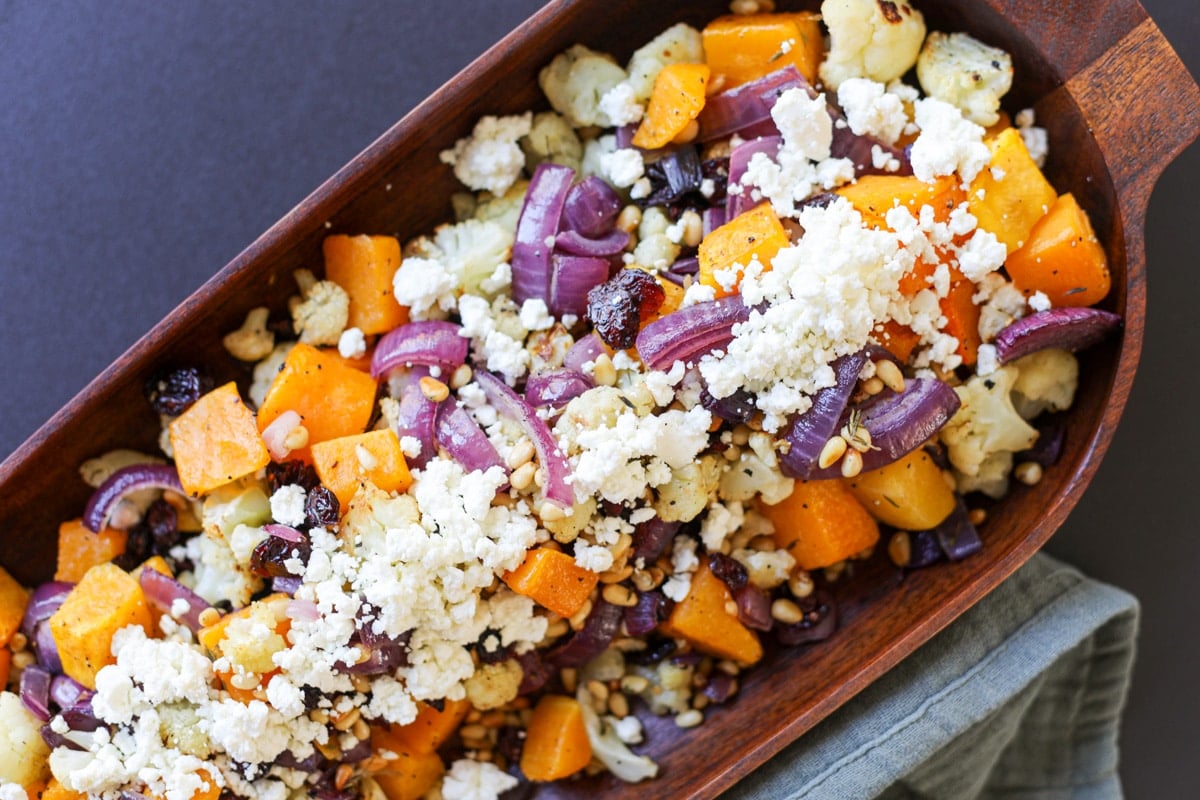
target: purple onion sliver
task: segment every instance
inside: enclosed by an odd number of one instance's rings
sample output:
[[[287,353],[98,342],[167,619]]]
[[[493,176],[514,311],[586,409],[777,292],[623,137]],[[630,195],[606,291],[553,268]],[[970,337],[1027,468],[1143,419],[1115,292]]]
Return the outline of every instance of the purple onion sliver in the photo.
[[[571,188],[567,195],[563,212],[563,219],[568,229],[586,237],[599,237],[611,230],[622,206],[621,199],[613,188],[601,178],[592,175],[585,178]]]
[[[522,680],[518,690],[518,695],[526,695],[541,689],[557,671],[553,666],[545,663],[537,650],[530,650],[515,657],[522,669]]]
[[[604,344],[593,331],[575,341],[567,351],[564,357],[563,367],[583,373],[585,364],[592,363],[600,355],[608,352]]]
[[[777,135],[753,138],[736,146],[730,154],[729,179],[730,186],[741,182],[751,161],[755,155],[761,153],[771,160],[775,160],[783,142],[782,137]],[[731,220],[759,204],[761,200],[753,200],[752,187],[744,186],[742,192],[737,194],[731,192],[727,194],[725,210],[725,220]]]
[[[447,371],[451,371],[465,362],[469,343],[467,339],[460,335],[460,326],[447,321],[425,320],[402,325],[385,334],[378,342],[372,356],[370,371],[371,376],[378,379],[395,368],[414,365],[435,366]]]
[[[51,716],[50,709],[50,689],[52,678],[51,673],[44,668],[36,665],[31,665],[22,670],[19,685],[20,699],[27,710],[36,717],[43,722],[48,722]]]
[[[263,531],[270,535],[291,543],[299,543],[307,540],[305,535],[293,527],[277,523],[269,523],[263,526]]]
[[[66,597],[74,587],[73,583],[57,581],[50,581],[42,584],[33,590],[27,603],[21,623],[21,631],[30,641],[34,637],[37,625],[50,617],[59,608]]]
[[[303,759],[299,759],[290,751],[285,751],[275,758],[274,764],[281,767],[310,773],[315,772],[322,766],[325,760],[323,755],[314,749],[313,753]]]
[[[593,381],[578,371],[567,369],[558,369],[532,375],[527,380],[524,395],[526,402],[537,408],[548,408],[556,410],[563,408],[571,400],[593,387]]]
[[[550,312],[560,317],[566,314],[581,316],[586,312],[588,301],[587,297],[589,290],[607,280],[611,266],[609,261],[601,257],[585,255],[572,255],[556,253],[551,256],[551,276],[548,305]]]
[[[90,698],[91,692],[78,682],[71,678],[64,675],[57,675],[52,679],[50,687],[50,699],[61,709],[65,709],[74,705],[82,698]]]
[[[545,421],[538,416],[534,408],[497,377],[483,369],[475,369],[475,379],[499,414],[517,422],[534,443],[539,464],[545,472],[544,498],[562,508],[571,508],[574,504],[574,492],[569,482],[571,475],[569,464]]]
[[[468,472],[485,471],[493,467],[499,467],[508,475],[507,467],[485,433],[468,411],[456,402],[447,402],[439,405],[438,412],[435,419],[435,439],[446,452]]]
[[[744,423],[749,421],[757,411],[754,394],[743,389],[739,389],[729,396],[719,399],[713,397],[706,388],[702,388],[700,395],[700,404],[716,416],[727,421],[737,423]]]
[[[139,581],[148,603],[163,613],[174,617],[173,608],[176,601],[181,600],[187,604],[187,610],[177,618],[195,634],[203,627],[199,620],[201,614],[211,606],[207,601],[175,579],[149,568],[143,568]]]
[[[302,578],[294,576],[277,576],[272,578],[271,586],[273,592],[286,594],[292,597],[302,584]]]
[[[40,729],[40,734],[42,739],[48,747],[54,750],[61,748],[77,751],[83,751],[87,749],[83,745],[72,740],[68,735],[59,733],[53,730],[49,724],[43,724]]]
[[[708,98],[697,120],[700,127],[699,140],[705,142],[725,137],[737,132],[743,132],[760,122],[771,122],[770,112],[775,100],[785,89],[808,86],[807,82],[795,66],[788,66],[755,80]]]
[[[773,622],[770,611],[771,607],[771,599],[766,593],[751,584],[747,584],[733,593],[738,609],[738,619],[747,627],[761,631],[770,630]]]
[[[701,215],[702,221],[702,235],[706,236],[726,223],[728,219],[725,209],[719,206],[713,206],[704,210]]]
[[[1005,327],[996,337],[995,344],[998,360],[1003,364],[1038,351],[1049,348],[1065,349],[1073,352],[1093,346],[1121,327],[1122,320],[1119,315],[1099,309],[1076,307],[1060,307],[1031,314]]]
[[[724,703],[732,694],[735,686],[734,677],[718,670],[713,670],[702,690],[703,694],[716,704]]]
[[[607,648],[619,629],[623,616],[623,608],[599,599],[593,607],[582,628],[565,643],[557,646],[547,654],[547,660],[560,667],[578,667],[589,661]]]
[[[102,723],[96,715],[92,706],[92,697],[95,693],[88,690],[72,705],[64,709],[59,713],[72,731],[89,732],[96,730],[101,727]]]
[[[633,534],[633,559],[643,559],[645,564],[651,564],[660,557],[682,526],[681,522],[668,522],[655,517],[637,525]]]
[[[428,368],[423,366],[415,366],[408,382],[401,391],[398,403],[397,426],[396,434],[399,438],[408,437],[415,439],[420,443],[421,449],[419,454],[406,460],[409,467],[418,469],[423,468],[436,453],[434,428],[438,404],[426,397],[419,384],[420,378],[430,375]]]
[[[640,593],[636,604],[624,610],[624,622],[626,631],[632,636],[644,636],[655,630],[668,614],[668,600],[659,590],[654,590]]]
[[[960,561],[982,549],[982,542],[975,527],[969,519],[969,513],[960,498],[957,506],[947,519],[932,530],[936,536],[946,557],[952,561]]]
[[[339,665],[339,671],[349,674],[357,674],[366,676],[388,674],[408,664],[408,655],[406,645],[397,640],[384,640],[371,647],[367,659],[351,665]],[[358,645],[363,648],[367,645]]]
[[[606,258],[617,255],[623,252],[629,241],[629,235],[625,230],[614,229],[605,234],[594,237],[587,237],[577,231],[569,229],[558,234],[555,241],[557,249],[566,254]]]
[[[1044,467],[1054,466],[1061,458],[1066,436],[1066,414],[1058,413],[1039,418],[1034,425],[1038,432],[1038,437],[1033,446],[1027,450],[1014,454],[1014,463],[1034,462]]]
[[[575,174],[571,168],[546,162],[536,168],[528,186],[519,218],[512,251],[512,284],[513,298],[518,305],[535,298],[549,302],[551,255],[553,251],[554,238],[559,231],[565,205]]]
[[[36,654],[38,663],[53,675],[60,675],[63,671],[63,666],[49,621],[44,621],[37,626],[34,638],[31,640]]]
[[[677,275],[681,276],[698,274],[699,270],[699,264],[697,256],[690,256],[676,260],[669,268],[668,275]]]
[[[925,531],[916,531],[908,533],[909,539],[909,560],[905,567],[911,569],[922,568],[938,562],[944,560],[945,556],[940,541],[934,531],[927,530]]]
[[[818,589],[812,597],[798,603],[805,615],[801,621],[791,624],[777,623],[773,629],[773,633],[778,642],[786,646],[791,646],[822,641],[830,637],[837,630],[838,618],[836,605],[832,597],[827,591]]]
[[[667,370],[677,361],[689,361],[728,344],[733,338],[732,328],[734,324],[748,320],[751,309],[744,305],[739,295],[731,295],[714,301],[698,303],[668,314],[648,324],[638,333],[636,347],[643,361],[650,369]]]
[[[818,467],[819,456],[827,442],[838,431],[843,413],[858,381],[858,377],[867,360],[866,351],[861,352],[839,358],[831,364],[835,374],[835,384],[819,390],[812,398],[812,406],[805,412],[792,418],[784,438],[790,445],[788,451],[780,455],[780,469],[788,477],[807,479]]]
[[[116,471],[96,489],[87,502],[82,517],[83,524],[91,531],[98,532],[103,528],[113,508],[120,499],[130,492],[151,488],[172,490],[180,494],[184,494],[176,468],[170,465],[156,464],[138,464],[125,467]]]

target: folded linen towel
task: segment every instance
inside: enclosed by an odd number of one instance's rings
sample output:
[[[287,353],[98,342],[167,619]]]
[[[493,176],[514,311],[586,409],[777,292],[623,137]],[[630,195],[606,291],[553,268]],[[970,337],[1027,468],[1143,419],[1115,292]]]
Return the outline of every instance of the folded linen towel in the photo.
[[[1117,733],[1132,666],[1138,617],[1138,601],[1124,591],[1097,582],[1049,556],[1038,554],[983,600],[894,669],[725,794],[721,800],[855,800],[859,798],[943,800],[994,798],[1099,800],[1122,797],[1117,768]]]

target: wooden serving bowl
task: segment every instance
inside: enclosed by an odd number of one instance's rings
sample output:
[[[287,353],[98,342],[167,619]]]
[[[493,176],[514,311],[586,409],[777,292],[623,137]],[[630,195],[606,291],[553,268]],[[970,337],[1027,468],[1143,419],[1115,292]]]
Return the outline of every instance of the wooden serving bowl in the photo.
[[[930,29],[966,31],[1013,54],[1018,83],[1004,104],[1011,112],[1032,105],[1051,136],[1050,179],[1060,191],[1072,191],[1089,211],[1114,268],[1114,290],[1104,305],[1125,317],[1123,336],[1083,355],[1080,391],[1070,417],[1065,455],[1036,487],[1016,486],[983,526],[984,552],[965,561],[902,576],[878,558],[836,590],[843,623],[837,636],[817,646],[770,653],[746,678],[736,702],[712,712],[702,727],[685,731],[651,719],[648,752],[662,767],[655,784],[631,787],[607,777],[543,789],[539,796],[713,797],[809,729],[952,621],[1015,570],[1050,537],[1073,507],[1098,466],[1126,402],[1140,350],[1145,307],[1144,217],[1151,189],[1162,169],[1200,132],[1200,91],[1137,0],[1114,0],[1098,11],[1095,4],[1074,0],[1049,6],[1037,0],[921,0]],[[469,131],[481,113],[512,113],[545,105],[535,80],[537,71],[558,52],[577,42],[626,58],[634,46],[676,21],[701,24],[726,10],[727,0],[699,0],[685,4],[619,0],[556,0],[508,36],[420,105],[264,234],[126,352],[0,465],[0,563],[27,584],[46,580],[53,573],[55,532],[60,521],[79,515],[89,492],[75,471],[84,459],[122,445],[154,451],[159,423],[142,396],[143,382],[160,367],[202,363],[220,378],[248,382],[249,371],[228,359],[219,341],[254,305],[284,306],[296,266],[320,264],[320,241],[329,233],[392,233],[405,240],[450,217],[449,196],[460,188],[436,154]]]

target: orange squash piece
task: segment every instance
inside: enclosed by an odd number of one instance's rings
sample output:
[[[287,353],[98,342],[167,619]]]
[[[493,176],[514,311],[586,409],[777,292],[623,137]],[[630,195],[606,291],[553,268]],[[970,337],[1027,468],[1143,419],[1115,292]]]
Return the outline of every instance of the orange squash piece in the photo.
[[[1111,287],[1111,277],[1105,252],[1096,236],[1087,213],[1080,207],[1072,194],[1068,193],[1058,198],[1045,216],[1034,225],[1025,244],[1010,255],[1005,265],[1015,285],[1028,296],[1038,291],[1045,293],[1054,306],[1090,306],[1104,299]]]
[[[840,479],[797,481],[792,494],[777,505],[760,504],[760,510],[775,526],[774,538],[777,546],[788,551],[801,569],[811,570],[836,564],[873,546],[879,540],[879,529],[875,520]]]
[[[290,629],[290,620],[286,615],[286,608],[291,599],[287,594],[277,592],[254,602],[250,605],[223,615],[211,625],[201,628],[197,635],[197,642],[215,656],[221,656],[220,643],[225,637],[228,625],[236,619],[252,616],[263,607],[270,608],[276,620],[275,632],[285,636]]]
[[[127,532],[106,527],[97,533],[87,529],[79,518],[61,523],[59,530],[55,580],[76,583],[94,566],[108,562],[126,552]]]
[[[649,150],[664,147],[680,135],[699,114],[705,103],[710,71],[708,65],[678,63],[665,66],[657,77],[644,117],[633,137],[632,142],[635,146]]]
[[[363,432],[370,420],[376,395],[376,383],[371,377],[350,365],[334,351],[322,351],[305,344],[297,344],[290,352],[282,368],[269,388],[258,414],[258,431],[263,430],[281,414],[288,410],[298,412],[309,435],[309,448],[293,451],[293,458],[311,459],[310,449],[313,444]]]
[[[0,648],[0,691],[4,690],[8,683],[10,675],[12,654],[11,650],[6,646]]]
[[[860,214],[868,227],[889,230],[885,215],[894,207],[905,206],[913,216],[919,218],[922,207],[928,205],[934,209],[934,218],[940,222],[946,221],[953,210],[967,199],[956,176],[942,176],[932,183],[924,182],[914,176],[878,175],[867,175],[859,178],[856,182],[837,188],[834,193],[846,198]]]
[[[943,477],[940,469],[922,448],[918,448],[897,461],[878,469],[864,472],[847,482],[850,491],[871,516],[884,523],[904,530],[927,530],[941,523],[953,510],[956,504],[955,496]]]
[[[529,780],[537,782],[553,781],[570,776],[584,769],[591,760],[592,751],[578,700],[566,696],[549,694],[542,697],[534,709],[526,730],[526,737],[520,761],[521,770]]]
[[[531,599],[563,617],[572,617],[584,604],[599,581],[599,574],[578,566],[571,555],[547,548],[535,548],[528,551],[524,562],[518,567],[502,576],[502,580],[514,591]]]
[[[87,795],[67,788],[60,783],[56,778],[51,777],[46,787],[42,792],[40,796],[40,800],[87,800]],[[31,799],[35,796],[30,795]]]
[[[979,227],[994,234],[998,240],[1006,245],[1010,254],[1019,249],[1029,238],[1034,224],[1043,217],[1057,198],[1057,194],[1030,155],[1018,130],[1009,127],[987,143],[992,151],[991,167],[984,168],[971,183],[968,193],[969,210],[977,218]]]
[[[187,493],[198,496],[259,470],[269,464],[270,456],[255,424],[254,414],[242,401],[235,383],[230,382],[204,395],[170,425],[169,432],[181,483]]]
[[[684,599],[676,604],[668,618],[660,627],[668,635],[685,639],[699,651],[722,658],[727,658],[742,664],[756,663],[763,655],[762,647],[756,634],[743,625],[738,618],[727,610],[727,605],[733,602],[732,594],[724,582],[713,574],[707,564],[707,560],[702,560],[701,565],[692,576],[690,589]]]
[[[109,562],[91,568],[66,597],[61,607],[50,617],[49,624],[61,658],[65,674],[91,689],[95,689],[95,675],[101,668],[116,661],[111,654],[111,643],[116,632],[130,625],[140,625],[149,635],[152,630],[152,621],[140,584],[128,573]]]
[[[336,495],[341,506],[345,509],[362,482],[369,481],[383,491],[402,491],[412,484],[412,479],[395,433],[389,428],[317,443],[311,448],[314,467],[322,483]]]
[[[356,236],[335,235],[324,238],[323,246],[326,278],[340,285],[349,295],[349,314],[347,327],[357,327],[367,335],[383,333],[409,321],[408,310],[397,303],[393,290],[393,278],[401,263],[401,249],[397,239],[390,236]]]
[[[29,597],[29,592],[2,567],[0,567],[0,647],[7,646],[13,635],[19,630]],[[0,689],[4,686],[0,682]]]
[[[472,707],[468,700],[452,700],[446,699],[441,710],[420,701],[417,717],[413,722],[402,726],[390,725],[379,736],[386,736],[393,745],[392,750],[402,749],[417,753],[428,753],[437,751],[459,727]]]
[[[205,782],[206,787],[197,791],[191,796],[190,800],[218,800],[221,794],[221,790],[216,783],[210,776],[208,771],[201,769],[196,772]],[[146,795],[155,800],[166,800],[165,796],[154,794]],[[62,800],[67,800],[75,797],[75,793],[71,792],[68,796],[64,796]],[[79,798],[86,798],[88,795],[78,795]]]
[[[891,320],[887,320],[875,334],[878,343],[890,352],[903,363],[907,363],[911,358],[913,352],[920,342],[920,336],[909,327]]]
[[[394,734],[394,728],[372,728],[371,741],[375,753],[385,759],[385,768],[373,776],[388,800],[419,800],[435,786],[445,772],[445,767],[440,757],[434,751],[418,751],[410,747]]]
[[[698,254],[699,270],[698,279],[701,283],[714,289],[718,298],[736,292],[726,289],[717,281],[715,273],[720,270],[728,270],[736,264],[745,267],[755,258],[762,264],[765,271],[771,269],[771,261],[778,252],[790,243],[788,234],[769,203],[763,203],[710,232],[699,245]]]
[[[818,14],[809,12],[797,13],[730,15],[717,18],[708,24],[702,32],[705,59],[722,91],[738,86],[790,65],[795,67],[811,84],[816,84],[818,68],[825,48]]]

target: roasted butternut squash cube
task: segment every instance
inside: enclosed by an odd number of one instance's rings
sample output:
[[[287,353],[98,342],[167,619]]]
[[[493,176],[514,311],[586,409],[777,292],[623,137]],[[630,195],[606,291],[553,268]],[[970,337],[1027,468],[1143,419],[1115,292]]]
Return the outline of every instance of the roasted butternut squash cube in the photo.
[[[564,617],[572,617],[584,604],[599,581],[599,574],[578,566],[571,555],[547,548],[534,548],[527,552],[524,562],[515,569],[502,576],[502,580],[515,592],[529,597],[539,604]]]
[[[847,481],[850,492],[874,518],[894,527],[910,531],[931,529],[941,523],[955,508],[956,500],[940,469],[922,448],[918,448],[900,459],[881,468],[864,472]]]
[[[810,84],[815,84],[824,46],[819,15],[811,12],[793,13],[734,15],[722,16],[709,23],[702,32],[705,59],[712,71],[714,81],[720,81],[720,90],[727,90],[759,78],[790,65],[795,67]]]
[[[261,469],[269,463],[270,457],[256,425],[254,415],[242,401],[235,383],[230,382],[204,395],[170,425],[169,434],[181,483],[187,493],[196,497]]]
[[[112,639],[119,630],[131,625],[139,625],[149,634],[152,630],[152,620],[140,585],[131,575],[114,564],[108,563],[96,566],[89,570],[67,596],[59,609],[50,617],[49,624],[63,664],[64,673],[90,689],[95,689],[95,678],[100,669],[116,661],[111,654]]]
[[[84,526],[80,518],[61,523],[59,530],[55,581],[78,582],[88,570],[99,564],[106,563],[126,552],[127,532],[107,527],[96,533]]]
[[[441,710],[426,703],[420,702],[417,717],[413,722],[406,725],[391,725],[378,731],[378,740],[373,732],[373,740],[376,744],[377,749],[384,740],[392,744],[392,750],[405,750],[417,753],[425,753],[434,752],[454,734],[472,707],[468,700],[452,700],[446,699]]]
[[[763,203],[710,232],[699,245],[698,255],[699,267],[698,281],[714,289],[717,297],[725,296],[736,292],[736,283],[740,281],[740,273],[732,288],[726,288],[718,279],[716,273],[739,265],[744,268],[755,258],[761,263],[765,271],[771,269],[771,261],[781,248],[788,246],[790,240],[778,217],[769,203]]]
[[[8,573],[4,568],[0,566],[0,648],[7,646],[12,637],[19,629],[28,602],[29,592]],[[0,683],[0,690],[4,685]]]
[[[777,546],[791,554],[800,568],[810,570],[836,564],[873,546],[879,539],[878,524],[840,479],[824,480],[797,481],[790,496],[776,505],[760,504],[760,511],[771,520],[775,528],[774,536]]]
[[[764,654],[757,635],[742,624],[735,613],[730,613],[727,606],[733,602],[732,594],[724,582],[712,573],[705,560],[701,565],[692,576],[690,589],[684,599],[676,604],[668,618],[659,628],[668,635],[685,639],[699,651],[722,658],[727,658],[742,664],[756,663]]]
[[[632,142],[635,146],[645,149],[656,149],[666,146],[682,133],[699,114],[705,103],[710,70],[706,64],[675,63],[664,67],[657,77],[643,120],[633,137]]]
[[[572,697],[548,694],[541,698],[535,708],[528,724],[520,762],[521,770],[529,780],[537,782],[553,781],[570,776],[582,770],[591,761],[592,751],[579,702]]]
[[[335,494],[341,506],[346,507],[362,483],[368,480],[384,492],[403,491],[413,482],[395,433],[388,428],[351,436],[342,437],[315,444],[311,447],[314,467],[323,484]]]
[[[378,729],[372,730],[372,744],[376,753],[385,759],[385,765],[382,771],[375,773],[373,777],[388,800],[421,800],[441,779],[445,771],[444,764],[436,752],[417,752],[407,748]]]
[[[979,227],[992,233],[1006,246],[1010,254],[1019,249],[1029,238],[1034,224],[1044,216],[1057,198],[1057,194],[1029,153],[1018,130],[1009,127],[987,142],[992,152],[991,166],[982,170],[971,183],[968,193],[969,210],[977,218]]]
[[[1042,291],[1054,306],[1091,306],[1105,298],[1111,287],[1111,277],[1105,252],[1096,235],[1086,212],[1080,207],[1072,194],[1068,193],[1058,198],[1045,216],[1034,225],[1024,246],[1010,254],[1005,266],[1015,285],[1027,295]]]
[[[356,327],[368,335],[387,332],[409,320],[408,311],[396,301],[393,289],[393,278],[401,263],[401,249],[397,239],[390,236],[357,236],[336,235],[327,237],[323,243],[325,277],[341,286],[349,295],[349,311],[347,327]]]

